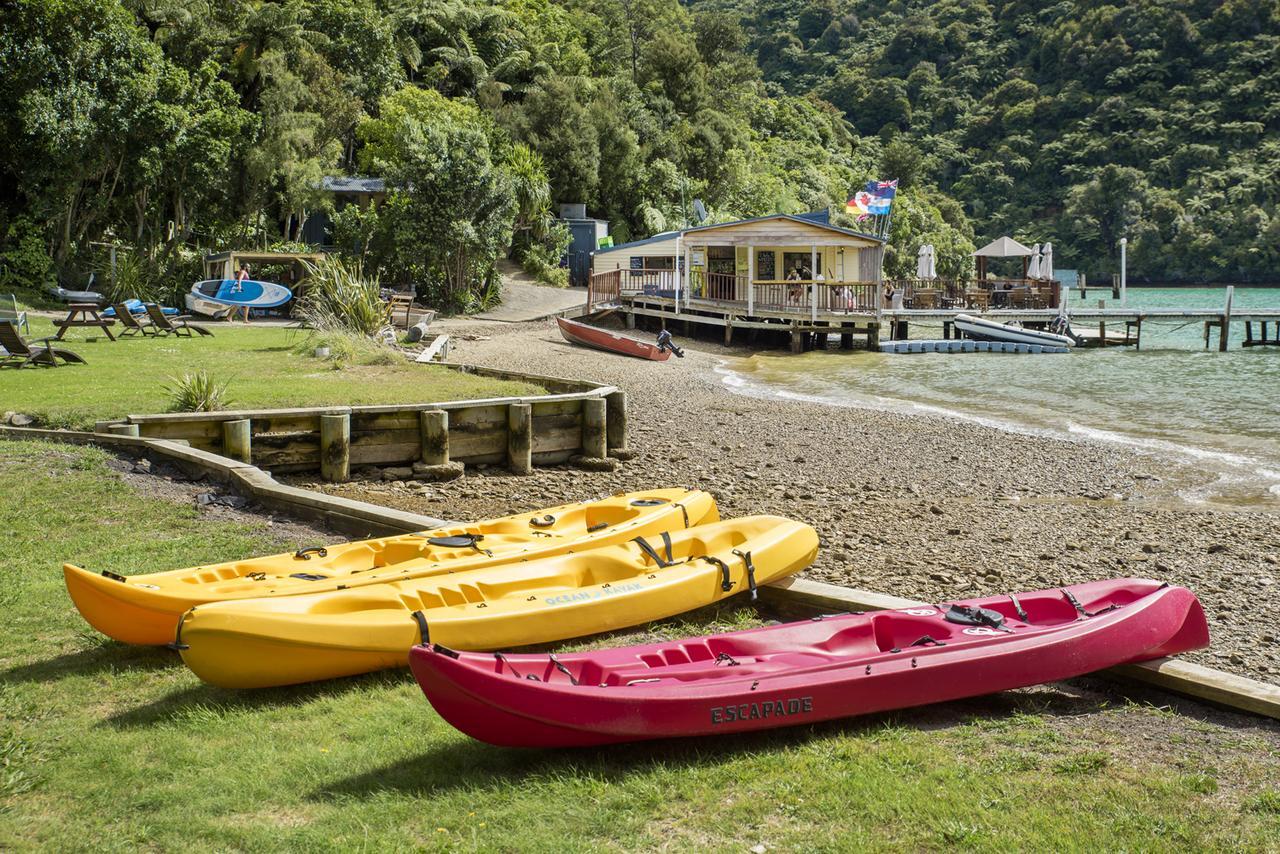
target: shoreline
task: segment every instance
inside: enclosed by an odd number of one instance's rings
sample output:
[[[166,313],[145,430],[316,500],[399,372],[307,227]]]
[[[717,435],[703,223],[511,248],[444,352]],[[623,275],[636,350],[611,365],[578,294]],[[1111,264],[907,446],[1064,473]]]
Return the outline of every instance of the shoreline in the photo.
[[[434,326],[454,336],[453,358],[492,367],[581,377],[618,386],[629,393],[631,459],[615,472],[587,472],[567,467],[539,468],[529,477],[514,477],[499,467],[468,468],[465,478],[443,484],[366,480],[337,485],[290,478],[292,483],[435,516],[478,519],[624,490],[689,485],[713,491],[725,517],[770,513],[798,518],[817,528],[822,544],[817,562],[800,576],[888,593],[939,601],[1124,576],[1154,577],[1189,586],[1204,603],[1214,643],[1187,659],[1274,683],[1280,681],[1280,653],[1272,616],[1280,610],[1280,512],[1193,505],[1170,494],[1178,485],[1204,479],[1193,466],[1163,460],[1158,467],[1149,454],[1088,439],[1030,435],[937,414],[907,413],[734,393],[716,371],[717,362],[743,353],[692,339],[685,359],[651,363],[567,345],[551,321],[514,324],[453,319]]]

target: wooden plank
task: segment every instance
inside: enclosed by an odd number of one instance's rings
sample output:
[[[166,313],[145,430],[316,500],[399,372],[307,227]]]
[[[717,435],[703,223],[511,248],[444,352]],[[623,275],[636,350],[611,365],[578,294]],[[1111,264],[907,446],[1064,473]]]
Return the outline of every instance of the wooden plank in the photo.
[[[421,440],[415,435],[412,441],[395,444],[351,445],[350,458],[352,466],[365,465],[384,465],[394,463],[409,464],[419,461],[421,454]]]
[[[1164,658],[1151,661],[1119,666],[1106,671],[1106,675],[1142,682],[1174,692],[1275,719],[1280,719],[1280,687],[1173,658]]]
[[[420,434],[416,426],[414,429],[362,430],[358,432],[353,429],[351,433],[351,442],[353,446],[359,445],[370,446],[392,444],[403,444],[419,441]]]
[[[191,440],[198,439],[220,439],[222,435],[222,425],[225,420],[208,420],[172,423],[160,422],[148,422],[134,423],[142,437],[161,439],[179,438]]]
[[[313,432],[319,434],[319,414],[313,414],[303,415],[255,417],[251,419],[254,435],[268,434],[281,434]]]
[[[582,449],[582,429],[579,423],[541,431],[535,431],[532,444],[532,452],[535,456],[551,452],[567,451],[576,453]]]
[[[1163,659],[1115,667],[1098,673],[1110,678],[1143,682],[1174,693],[1209,701],[1235,709],[1280,719],[1280,687],[1275,686],[1172,658]],[[793,577],[760,587],[761,598],[782,606],[829,612],[856,610],[880,610],[905,608],[930,603]]]
[[[407,410],[385,413],[375,413],[353,412],[352,417],[352,433],[361,432],[391,430],[417,430],[419,425],[419,410]]]

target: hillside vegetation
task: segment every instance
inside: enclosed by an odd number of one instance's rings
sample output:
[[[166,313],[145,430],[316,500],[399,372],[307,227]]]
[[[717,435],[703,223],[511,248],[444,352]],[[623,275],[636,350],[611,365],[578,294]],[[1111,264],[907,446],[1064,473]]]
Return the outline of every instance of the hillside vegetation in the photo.
[[[1280,12],[1277,0],[1141,0],[1131,3],[813,0],[516,0],[252,0],[231,4],[192,0],[17,0],[0,39],[0,262],[11,285],[76,284],[106,268],[104,242],[123,248],[112,295],[180,288],[198,275],[198,250],[296,243],[308,218],[333,203],[318,185],[324,174],[371,174],[388,178],[393,192],[377,211],[348,207],[334,214],[334,240],[389,285],[411,285],[440,306],[466,310],[493,298],[495,258],[507,253],[549,278],[567,239],[550,215],[554,201],[582,201],[624,241],[685,223],[693,198],[703,199],[715,219],[836,207],[870,178],[901,178],[887,271],[906,274],[922,241],[935,243],[942,275],[965,273],[974,244],[1007,231],[1027,241],[1054,239],[1059,267],[1112,270],[1116,240],[1127,234],[1135,272],[1154,278],[1270,279],[1278,266]]]

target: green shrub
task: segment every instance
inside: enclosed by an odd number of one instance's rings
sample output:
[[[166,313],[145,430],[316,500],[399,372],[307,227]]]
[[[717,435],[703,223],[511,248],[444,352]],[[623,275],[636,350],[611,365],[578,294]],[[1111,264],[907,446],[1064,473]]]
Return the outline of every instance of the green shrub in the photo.
[[[552,254],[554,250],[540,244],[534,244],[527,248],[521,261],[522,268],[529,275],[546,284],[558,287],[567,287],[569,283],[568,270],[559,266],[559,256]]]
[[[192,373],[185,373],[179,378],[172,378],[172,384],[165,387],[170,399],[169,412],[211,412],[226,409],[230,402],[226,392],[230,381],[217,382],[205,370],[199,370]]]
[[[384,365],[395,364],[403,360],[403,356],[393,348],[368,336],[339,330],[312,330],[293,348],[298,355],[312,356],[317,348],[329,347],[329,355],[325,358],[336,371],[352,364],[365,365]]]
[[[0,281],[6,288],[23,287],[33,290],[39,290],[53,283],[53,262],[48,252],[44,234],[30,217],[20,216],[10,222],[6,232],[0,236]]]
[[[316,264],[307,264],[306,290],[294,312],[312,328],[321,331],[343,332],[372,337],[388,324],[387,306],[381,297],[378,277],[366,278],[360,266],[331,256]]]

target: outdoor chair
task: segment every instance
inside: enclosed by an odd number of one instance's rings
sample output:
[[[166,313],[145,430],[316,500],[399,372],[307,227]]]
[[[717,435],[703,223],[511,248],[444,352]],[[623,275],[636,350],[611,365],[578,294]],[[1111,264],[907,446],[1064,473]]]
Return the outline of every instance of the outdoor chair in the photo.
[[[191,319],[188,315],[170,316],[165,315],[160,306],[154,303],[146,303],[145,307],[151,323],[160,334],[194,337],[193,333],[205,336],[213,337],[213,333],[205,327],[187,322]]]
[[[68,363],[74,362],[84,364],[85,360],[74,352],[53,346],[54,336],[39,339],[29,342],[23,339],[14,322],[3,319],[0,323],[0,347],[4,348],[6,355],[0,357],[0,367],[11,367],[42,366],[57,367],[59,358]]]
[[[11,295],[9,302],[11,307],[0,306],[0,321],[10,321],[19,329],[25,328],[28,335],[30,334],[30,327],[26,312],[18,309],[16,299],[16,295]]]
[[[965,291],[965,304],[967,308],[985,311],[990,307],[990,295],[987,291],[979,289],[971,289]]]
[[[159,334],[153,323],[146,316],[136,315],[131,312],[128,306],[123,303],[112,304],[115,316],[123,327],[119,336],[123,337],[140,333],[145,336],[153,336]]]
[[[1015,309],[1024,309],[1028,307],[1028,290],[1021,288],[1015,288],[1009,292],[1009,307]]]

